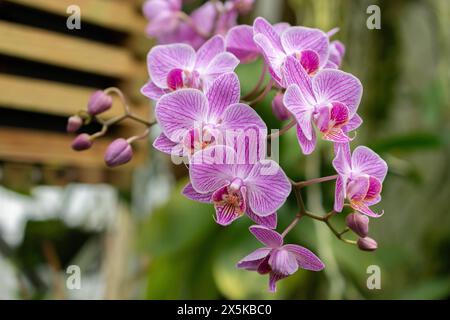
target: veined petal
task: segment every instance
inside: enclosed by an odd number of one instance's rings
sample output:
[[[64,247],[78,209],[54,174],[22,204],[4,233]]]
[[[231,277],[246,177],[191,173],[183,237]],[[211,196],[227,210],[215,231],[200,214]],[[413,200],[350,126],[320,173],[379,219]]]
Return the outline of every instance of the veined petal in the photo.
[[[367,174],[375,177],[382,183],[387,173],[388,168],[386,163],[380,156],[370,149],[364,146],[359,146],[353,151],[352,158],[352,169],[357,172]]]
[[[309,76],[296,58],[292,56],[286,58],[282,69],[283,71],[283,77],[284,83],[286,88],[293,84],[297,85],[302,97],[302,104],[307,105],[315,105],[316,101],[314,93],[310,76]]]
[[[330,42],[329,53],[329,59],[328,61],[336,65],[337,68],[339,68],[342,62],[343,57],[345,53],[345,45],[341,42],[337,40]]]
[[[195,25],[202,33],[206,34],[210,34],[213,30],[214,25],[216,18],[217,12],[215,4],[211,2],[207,2],[195,10],[191,13],[191,17]]]
[[[303,153],[303,154],[307,155],[311,154],[314,150],[316,145],[316,134],[314,130],[311,131],[312,135],[310,140],[306,138],[300,125],[297,125],[296,129],[298,141]]]
[[[345,194],[345,184],[346,182],[345,178],[340,175],[339,175],[336,180],[335,193],[334,210],[337,212],[341,212],[343,208],[346,195]]]
[[[264,259],[269,254],[272,249],[270,248],[259,248],[254,251],[239,261],[236,266],[239,268],[252,271],[256,271],[261,263]]]
[[[144,85],[141,89],[141,93],[148,98],[155,101],[159,100],[166,92],[166,91],[162,89],[157,86],[151,81],[148,82],[148,83]]]
[[[369,179],[369,187],[366,194],[365,201],[370,200],[377,198],[380,194],[382,189],[382,183],[376,178],[372,176],[370,176]]]
[[[182,192],[183,195],[192,200],[197,201],[204,203],[211,203],[212,193],[199,193],[193,188],[191,183],[188,183],[184,188]]]
[[[351,202],[351,207],[361,213],[374,218],[378,218],[382,216],[384,213],[384,211],[383,210],[380,214],[376,213],[369,208],[367,202],[363,201],[359,201],[357,202]]]
[[[340,70],[324,69],[319,71],[313,79],[313,88],[318,103],[322,104],[326,104],[334,102],[340,102],[347,106],[349,113],[349,118],[353,117],[356,112],[362,97],[362,86],[360,81],[354,76]]]
[[[247,188],[247,194],[248,204],[255,214],[262,216],[266,216],[271,214],[279,209],[283,205],[291,191],[291,184],[283,171],[275,161],[271,160],[262,160],[255,165],[249,175],[245,180],[245,184]]]
[[[223,146],[214,146],[209,148],[196,152],[190,160],[189,171],[190,180],[194,189],[200,193],[206,193],[213,192],[229,184],[235,177],[234,171],[235,153],[231,148]]]
[[[313,271],[318,271],[323,270],[325,266],[321,260],[313,253],[309,250],[305,248],[298,245],[292,244],[288,244],[281,247],[289,252],[294,255],[300,268]]]
[[[239,102],[240,94],[240,85],[239,80],[236,74],[232,72],[221,75],[215,80],[212,85],[209,89],[206,94],[209,104],[208,118],[210,121],[214,119],[221,119],[226,108],[231,105]]]
[[[228,31],[226,38],[226,47],[227,51],[232,53],[239,59],[241,63],[248,63],[253,61],[257,59],[260,54],[260,50],[253,40],[253,27],[246,25],[240,25],[234,27]]]
[[[287,275],[285,275],[273,272],[270,272],[269,277],[269,291],[272,292],[276,292],[276,283],[280,280],[287,277]]]
[[[247,208],[247,212],[246,212],[250,219],[257,223],[258,224],[266,227],[271,229],[275,229],[277,225],[277,213],[275,212],[267,216],[261,217],[253,212],[248,206]]]
[[[181,89],[165,95],[158,101],[155,110],[155,115],[163,131],[168,138],[173,141],[180,141],[181,136],[196,126],[201,124],[206,117],[208,108],[208,102],[205,96],[201,91],[193,89]]]
[[[273,25],[273,28],[278,35],[281,35],[281,33],[290,27],[290,24],[285,22],[281,22]]]
[[[350,179],[347,184],[346,189],[346,194],[350,201],[362,201],[365,197],[367,193],[369,186],[369,178],[366,176],[358,176],[358,177]]]
[[[170,155],[179,156],[181,157],[184,156],[183,147],[178,143],[171,140],[163,133],[161,133],[155,140],[153,143],[154,148],[162,152]]]
[[[259,241],[269,248],[275,248],[280,247],[283,243],[283,239],[281,235],[277,232],[266,227],[259,225],[254,225],[249,228],[250,231],[257,239]]]
[[[274,272],[278,274],[286,275],[290,275],[294,273],[298,270],[298,264],[295,255],[291,253],[283,247],[276,249],[271,252],[269,260],[269,264]]]
[[[281,85],[282,83],[282,75],[281,68],[284,60],[286,56],[285,53],[278,48],[273,45],[265,35],[260,33],[261,34],[255,34],[253,38],[254,41],[260,49],[265,59],[265,60],[269,67],[269,70],[274,80]]]
[[[345,132],[349,132],[354,130],[358,128],[363,122],[362,118],[357,114],[355,113],[353,117],[349,119],[348,123],[342,127],[343,131]]]
[[[225,73],[233,72],[239,63],[239,60],[232,54],[228,52],[222,52],[215,56],[201,75],[203,82],[203,88],[206,92],[209,88],[217,78]]]
[[[351,165],[351,161],[350,148],[348,143],[344,143],[346,144],[335,144],[336,153],[336,157],[333,159],[332,164],[336,171],[341,175],[346,176],[350,173],[352,168]]]
[[[280,36],[276,29],[271,25],[268,21],[261,17],[257,17],[259,18],[256,18],[253,25],[254,35],[261,34],[263,34],[274,48],[282,52],[282,48]]]
[[[219,54],[225,51],[225,42],[224,38],[220,35],[216,35],[203,44],[198,50],[197,53],[195,68],[200,71],[207,68],[211,61]]]
[[[289,55],[293,54],[298,53],[304,50],[312,50],[316,52],[319,56],[320,66],[323,66],[327,62],[328,58],[328,54],[329,40],[327,35],[322,31],[318,29],[309,28],[305,27],[290,27],[281,34],[281,40],[282,46],[285,52]]]
[[[194,68],[196,58],[196,54],[194,50],[191,46],[184,44],[171,44],[169,45],[159,45],[152,48],[149,53],[147,58],[147,62],[150,78],[157,86],[163,89],[168,88],[167,83],[167,77],[169,72],[174,69],[191,70]]]

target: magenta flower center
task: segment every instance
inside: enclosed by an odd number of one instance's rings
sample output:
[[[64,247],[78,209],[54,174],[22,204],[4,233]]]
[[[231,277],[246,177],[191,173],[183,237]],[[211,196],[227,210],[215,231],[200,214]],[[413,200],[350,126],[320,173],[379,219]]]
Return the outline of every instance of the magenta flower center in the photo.
[[[311,50],[304,50],[296,54],[296,56],[300,63],[304,69],[309,75],[313,75],[318,71],[320,63],[318,54],[315,51]]]
[[[214,129],[210,126],[204,125],[200,133],[200,128],[196,128],[189,130],[184,139],[184,147],[188,152],[188,153],[192,155],[197,151],[202,150],[212,145],[214,145],[216,140],[214,134]]]
[[[184,88],[188,88],[201,89],[202,83],[200,75],[196,70],[192,71],[184,70],[176,68],[170,71],[167,76],[167,85],[170,90],[174,91],[178,89]]]

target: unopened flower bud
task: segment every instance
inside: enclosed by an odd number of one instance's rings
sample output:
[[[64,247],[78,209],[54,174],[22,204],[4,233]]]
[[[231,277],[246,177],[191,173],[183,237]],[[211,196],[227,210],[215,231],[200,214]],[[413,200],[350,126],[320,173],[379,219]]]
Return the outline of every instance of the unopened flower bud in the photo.
[[[84,133],[82,133],[75,138],[72,144],[72,149],[78,151],[86,150],[90,148],[92,146],[93,142],[91,138],[88,134]]]
[[[369,227],[369,218],[366,216],[359,213],[353,213],[346,216],[346,225],[354,232],[359,236],[364,238],[368,235]]]
[[[88,103],[88,113],[91,115],[96,115],[106,111],[111,108],[112,104],[112,98],[103,91],[99,90],[95,92],[94,92],[91,96]]]
[[[283,121],[289,119],[291,115],[284,105],[283,100],[284,93],[278,92],[275,96],[272,101],[272,110],[274,114],[279,120]]]
[[[81,117],[77,115],[75,115],[70,117],[69,118],[67,124],[66,131],[70,133],[73,133],[79,130],[83,123],[83,121]]]
[[[104,159],[106,164],[110,167],[115,167],[124,164],[128,162],[132,159],[133,155],[132,148],[128,141],[122,138],[120,138],[113,141],[108,147],[105,154]]]
[[[365,237],[363,238],[359,238],[357,242],[357,244],[360,250],[367,251],[374,251],[376,250],[378,246],[376,241],[373,239],[369,237]]]

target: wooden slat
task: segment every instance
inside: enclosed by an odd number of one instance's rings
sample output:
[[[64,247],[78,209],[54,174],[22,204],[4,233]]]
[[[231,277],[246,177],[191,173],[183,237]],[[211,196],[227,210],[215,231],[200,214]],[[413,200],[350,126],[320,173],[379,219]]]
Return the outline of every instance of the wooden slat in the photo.
[[[68,68],[120,78],[132,76],[138,68],[130,53],[126,49],[98,43],[91,41],[59,34],[41,29],[26,26],[2,21],[0,21],[0,53],[35,61]]]
[[[88,100],[94,89],[72,85],[63,84],[55,82],[15,76],[4,74],[0,74],[0,106],[22,110],[49,114],[61,116],[69,116],[86,107]],[[106,119],[123,113],[118,98],[114,96],[114,100],[113,108],[104,115]],[[133,108],[134,112],[148,119],[150,107],[144,105],[139,107]]]
[[[120,1],[104,0],[41,0],[7,0],[11,2],[24,5],[63,16],[69,16],[66,12],[68,7],[75,4],[79,6],[81,10],[81,22],[85,21],[91,23],[104,27],[125,32],[144,33],[146,22],[143,16],[139,15],[134,2],[127,0]]]
[[[96,141],[91,149],[81,152],[72,151],[70,147],[73,136],[68,134],[56,133],[25,129],[0,127],[0,159],[6,161],[28,163],[39,163],[62,166],[95,167],[102,169],[106,168],[103,159],[103,154],[111,140],[110,138],[103,138]],[[122,168],[130,168],[136,165],[142,161],[144,155],[137,151],[132,161]]]

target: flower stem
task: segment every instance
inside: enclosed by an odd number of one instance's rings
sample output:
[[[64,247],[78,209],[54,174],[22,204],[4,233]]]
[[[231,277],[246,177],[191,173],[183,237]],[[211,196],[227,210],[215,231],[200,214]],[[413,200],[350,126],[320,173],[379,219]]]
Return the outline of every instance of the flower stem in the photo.
[[[339,176],[337,175],[331,175],[333,176],[329,176],[318,178],[312,179],[304,181],[294,182],[293,185],[295,185],[297,187],[301,188],[314,184],[330,181],[334,180]]]
[[[297,122],[296,121],[295,119],[292,119],[286,126],[282,128],[278,131],[271,134],[267,136],[267,139],[270,140],[274,138],[279,137],[285,133],[294,126],[295,126]]]
[[[248,104],[252,106],[256,105],[258,103],[264,99],[271,90],[273,86],[274,83],[273,80],[270,80],[266,86],[265,88],[260,95],[259,95],[253,100],[247,103]]]
[[[264,82],[265,76],[267,72],[267,68],[266,64],[264,64],[260,77],[257,83],[253,89],[247,94],[243,97],[242,96],[242,100],[247,100],[257,93],[259,90],[263,82]]]

